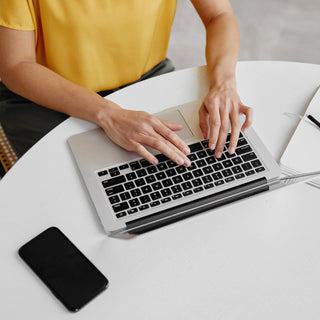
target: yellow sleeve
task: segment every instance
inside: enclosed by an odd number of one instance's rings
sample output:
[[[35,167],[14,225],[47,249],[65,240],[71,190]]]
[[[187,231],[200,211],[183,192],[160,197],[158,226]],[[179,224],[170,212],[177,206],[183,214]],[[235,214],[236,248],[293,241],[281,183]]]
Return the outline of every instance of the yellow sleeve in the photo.
[[[34,30],[35,28],[28,0],[0,0],[0,25],[10,28],[18,30]]]

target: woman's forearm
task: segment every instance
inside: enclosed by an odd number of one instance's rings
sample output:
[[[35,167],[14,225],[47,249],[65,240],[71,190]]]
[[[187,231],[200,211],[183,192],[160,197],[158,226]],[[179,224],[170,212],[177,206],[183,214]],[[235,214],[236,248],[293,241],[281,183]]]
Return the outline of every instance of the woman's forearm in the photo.
[[[40,105],[69,115],[75,117],[90,121],[100,125],[101,115],[107,111],[112,111],[119,108],[116,104],[101,97],[96,93],[88,89],[73,83],[67,80],[56,73],[41,65],[32,61],[23,61],[6,70],[3,82],[10,90]]]

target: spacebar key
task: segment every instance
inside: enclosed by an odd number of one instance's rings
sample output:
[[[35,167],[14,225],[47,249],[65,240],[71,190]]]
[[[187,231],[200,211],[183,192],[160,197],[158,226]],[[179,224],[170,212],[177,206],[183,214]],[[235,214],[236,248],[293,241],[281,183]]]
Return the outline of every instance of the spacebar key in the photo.
[[[126,180],[125,176],[119,176],[117,177],[106,180],[105,179],[102,183],[104,188],[106,188],[122,183],[126,181]]]

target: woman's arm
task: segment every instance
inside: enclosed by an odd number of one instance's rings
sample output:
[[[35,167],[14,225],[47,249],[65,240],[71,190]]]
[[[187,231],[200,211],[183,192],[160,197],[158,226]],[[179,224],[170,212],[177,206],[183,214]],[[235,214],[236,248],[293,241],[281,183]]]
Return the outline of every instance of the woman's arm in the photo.
[[[189,151],[187,146],[173,131],[180,130],[181,126],[164,121],[144,112],[124,110],[116,104],[101,97],[95,92],[71,82],[49,69],[36,62],[35,43],[35,31],[19,31],[0,26],[0,77],[8,89],[40,105],[72,116],[90,121],[100,126],[112,140],[128,150],[137,152],[150,162],[156,164],[157,160],[144,146],[149,146],[160,151],[178,164],[190,165],[189,159],[185,156]]]
[[[238,25],[230,4],[228,0],[191,0],[194,6],[202,20],[206,30],[206,56],[210,85],[209,92],[204,101],[199,111],[199,123],[205,139],[209,138],[209,146],[211,150],[215,149],[215,156],[219,158],[222,153],[229,129],[230,122],[232,128],[231,137],[228,152],[234,153],[239,135],[240,127],[239,114],[246,114],[246,120],[242,127],[243,131],[252,124],[252,109],[242,104],[236,90],[236,86],[235,71],[238,55],[240,37]]]

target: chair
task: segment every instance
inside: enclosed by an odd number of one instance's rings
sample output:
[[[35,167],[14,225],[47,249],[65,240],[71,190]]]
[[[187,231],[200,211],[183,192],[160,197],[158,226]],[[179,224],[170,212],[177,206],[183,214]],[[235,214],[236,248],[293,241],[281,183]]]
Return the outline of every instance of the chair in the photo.
[[[2,176],[3,177],[6,172],[15,164],[18,159],[7,138],[5,134],[1,125],[0,123],[0,180]]]

